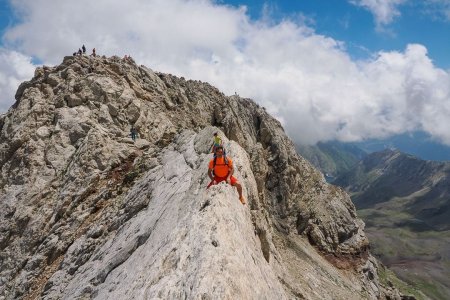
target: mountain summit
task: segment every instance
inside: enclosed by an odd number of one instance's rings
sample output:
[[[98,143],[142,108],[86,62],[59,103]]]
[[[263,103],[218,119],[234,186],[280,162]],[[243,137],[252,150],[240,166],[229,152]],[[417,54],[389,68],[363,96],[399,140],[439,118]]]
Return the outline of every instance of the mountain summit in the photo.
[[[209,84],[155,72],[128,59],[98,57],[70,56],[57,66],[38,68],[32,80],[21,84],[16,95],[16,104],[0,118],[1,141],[0,214],[0,298],[5,299],[290,299],[400,299],[399,291],[379,281],[377,261],[370,255],[362,221],[356,217],[355,209],[348,195],[341,189],[327,184],[321,174],[295,152],[294,145],[285,134],[280,124],[253,101],[235,96],[227,97]],[[212,136],[217,130],[223,135],[227,154],[235,161],[235,176],[242,182],[248,207],[239,202],[236,190],[224,183],[205,190],[209,180],[207,173]],[[138,131],[138,138],[135,142],[129,137],[131,125]]]

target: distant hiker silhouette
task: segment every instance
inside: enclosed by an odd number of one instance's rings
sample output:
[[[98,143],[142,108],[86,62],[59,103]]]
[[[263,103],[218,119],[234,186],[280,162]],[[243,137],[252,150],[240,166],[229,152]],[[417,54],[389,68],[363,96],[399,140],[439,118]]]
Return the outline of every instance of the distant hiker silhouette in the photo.
[[[215,157],[209,162],[208,171],[208,176],[210,177],[211,181],[207,187],[208,188],[213,185],[217,184],[223,181],[225,181],[229,184],[236,187],[239,195],[239,199],[242,204],[246,203],[244,198],[242,194],[242,187],[238,180],[233,176],[234,170],[233,164],[232,160],[224,155],[224,150],[223,146],[217,146],[215,149]]]
[[[137,137],[137,130],[132,126],[130,130],[132,140],[135,141]]]
[[[213,143],[211,147],[211,153],[215,153],[217,151],[215,151],[218,146],[222,146],[223,144],[221,137],[219,136],[217,132],[215,133],[214,134]]]
[[[93,48],[92,53],[91,55],[95,57],[96,56],[96,52],[95,48]]]
[[[86,48],[84,44],[82,46],[82,51],[84,55],[86,52]]]
[[[79,47],[78,51],[78,55],[80,55],[81,57],[82,53],[82,51]]]

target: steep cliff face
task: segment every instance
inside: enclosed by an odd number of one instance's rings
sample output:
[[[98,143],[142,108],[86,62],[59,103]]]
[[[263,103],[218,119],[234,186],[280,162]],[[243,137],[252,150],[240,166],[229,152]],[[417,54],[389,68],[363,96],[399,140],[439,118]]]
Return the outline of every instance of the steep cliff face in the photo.
[[[209,84],[157,73],[132,61],[116,58],[66,57],[60,66],[38,68],[33,79],[22,84],[17,91],[15,104],[0,120],[1,139],[0,218],[0,296],[6,299],[61,298],[135,299],[172,298],[284,299],[291,298],[322,299],[399,298],[397,290],[382,287],[378,282],[376,262],[370,255],[362,221],[356,217],[354,206],[345,192],[326,183],[322,175],[298,155],[279,123],[251,100],[225,96]],[[205,190],[208,180],[206,173],[212,133],[219,130],[225,137],[227,151],[235,161],[236,175],[243,184],[248,206],[241,206],[236,191],[224,184]],[[139,131],[139,138],[134,144],[129,136],[131,124]]]

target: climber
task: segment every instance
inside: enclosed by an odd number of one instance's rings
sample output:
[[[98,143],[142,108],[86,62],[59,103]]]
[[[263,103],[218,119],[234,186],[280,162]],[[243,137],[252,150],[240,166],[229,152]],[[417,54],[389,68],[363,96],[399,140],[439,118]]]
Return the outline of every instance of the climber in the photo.
[[[95,57],[96,56],[96,52],[95,48],[93,48],[91,56]]]
[[[82,55],[82,51],[79,47],[77,54],[81,56]]]
[[[215,153],[217,151],[215,151],[218,146],[222,146],[223,145],[222,140],[218,134],[217,132],[215,133],[214,134],[213,142],[211,148],[212,149],[211,153]]]
[[[84,55],[86,52],[86,48],[84,44],[82,46],[82,51]]]
[[[217,184],[223,181],[225,181],[229,184],[236,187],[239,195],[239,199],[242,204],[246,203],[244,198],[242,194],[242,186],[234,176],[233,177],[234,169],[232,160],[224,155],[224,149],[222,145],[215,147],[215,157],[209,162],[208,175],[210,177],[211,181],[207,187],[208,188],[213,185]]]
[[[130,130],[132,140],[135,141],[137,137],[137,131],[134,127],[133,125]]]

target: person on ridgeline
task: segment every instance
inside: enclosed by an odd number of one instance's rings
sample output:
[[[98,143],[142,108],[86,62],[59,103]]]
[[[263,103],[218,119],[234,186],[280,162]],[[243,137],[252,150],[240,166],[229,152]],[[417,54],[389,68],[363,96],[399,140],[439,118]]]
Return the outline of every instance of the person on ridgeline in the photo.
[[[208,173],[209,178],[210,177],[211,181],[207,187],[207,189],[211,186],[219,183],[223,181],[231,185],[236,187],[239,195],[239,199],[242,204],[245,205],[245,200],[242,194],[242,186],[237,179],[233,176],[234,168],[232,160],[224,155],[224,150],[223,146],[217,146],[215,149],[215,155],[213,159],[209,162]]]
[[[222,146],[223,144],[222,140],[218,133],[217,132],[215,133],[214,134],[213,142],[211,147],[212,149],[211,148],[211,153],[215,153],[215,151],[218,146]]]
[[[136,139],[138,134],[136,129],[133,125],[130,130],[132,140],[135,141],[136,141]]]

